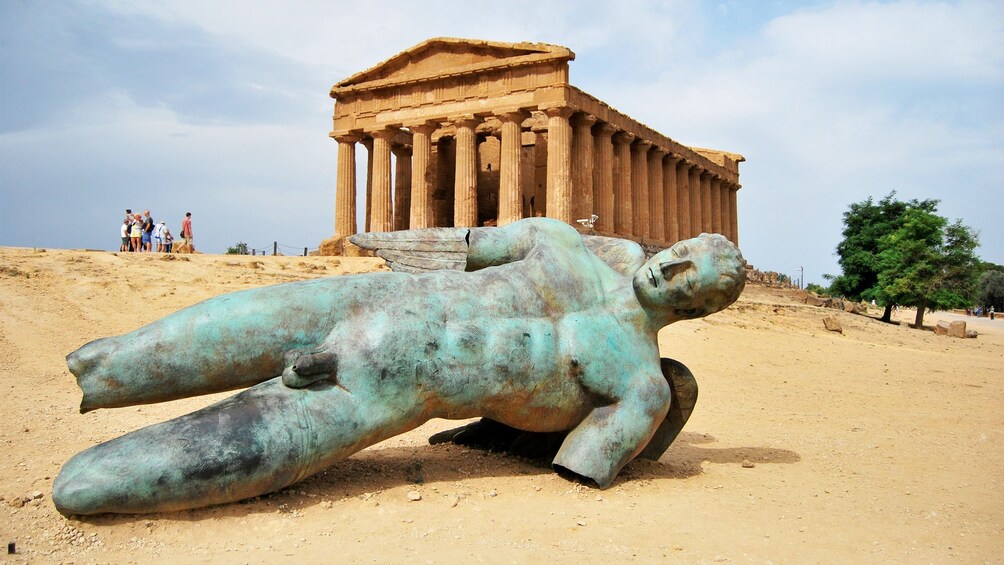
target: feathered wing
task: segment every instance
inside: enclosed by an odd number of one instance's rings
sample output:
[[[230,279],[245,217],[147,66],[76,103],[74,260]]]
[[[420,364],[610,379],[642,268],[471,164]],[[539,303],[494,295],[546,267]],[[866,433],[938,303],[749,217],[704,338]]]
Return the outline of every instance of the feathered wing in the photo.
[[[465,271],[468,249],[468,237],[472,228],[428,228],[402,231],[360,233],[350,237],[350,241],[357,246],[374,251],[376,255],[386,260],[391,269],[395,271],[418,273],[444,269]]]
[[[624,276],[631,277],[645,263],[646,259],[644,251],[640,245],[632,241],[626,239],[589,235],[582,235],[583,241],[588,249],[611,268]]]
[[[446,269],[465,271],[472,231],[498,229],[489,227],[476,228],[433,228],[387,232],[373,232],[357,234],[350,237],[350,241],[357,246],[374,251],[376,255],[386,260],[393,271],[417,273]],[[611,268],[625,276],[632,276],[645,261],[644,251],[636,242],[617,238],[584,235],[583,240],[587,248]]]

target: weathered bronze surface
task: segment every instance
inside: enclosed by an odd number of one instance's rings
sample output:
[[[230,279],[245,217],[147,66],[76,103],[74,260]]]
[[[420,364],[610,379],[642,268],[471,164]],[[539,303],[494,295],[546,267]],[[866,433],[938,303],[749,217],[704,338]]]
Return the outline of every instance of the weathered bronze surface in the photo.
[[[356,244],[397,254],[391,263],[419,273],[375,273],[284,284],[221,296],[187,308],[123,336],[97,340],[68,355],[67,362],[84,394],[80,411],[153,402],[249,386],[247,390],[202,410],[133,432],[86,450],[68,461],[55,481],[53,499],[62,514],[135,513],[176,510],[235,501],[274,491],[304,478],[372,444],[415,428],[431,418],[461,419],[482,416],[494,425],[488,436],[508,427],[532,445],[536,433],[561,440],[552,462],[556,469],[607,488],[625,464],[637,456],[658,458],[678,434],[696,401],[696,384],[686,367],[659,356],[656,333],[670,322],[712,314],[734,302],[744,286],[744,263],[737,248],[720,235],[705,235],[679,243],[646,261],[637,243],[599,238],[585,241],[568,224],[546,219],[528,219],[499,228],[443,229],[356,236]],[[440,251],[451,255],[436,263]]]

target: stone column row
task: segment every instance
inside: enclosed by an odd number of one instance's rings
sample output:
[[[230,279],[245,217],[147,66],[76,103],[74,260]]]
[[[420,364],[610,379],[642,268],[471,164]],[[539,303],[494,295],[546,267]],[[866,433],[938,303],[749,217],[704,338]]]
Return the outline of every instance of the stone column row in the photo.
[[[594,227],[598,232],[641,240],[652,240],[670,244],[706,232],[721,233],[737,241],[736,192],[739,188],[705,169],[646,140],[565,106],[539,108],[547,117],[547,164],[546,216],[570,223],[595,213],[599,218]],[[335,136],[339,146],[336,206],[336,235],[345,236],[356,232],[355,210],[356,206],[355,144],[362,141],[368,148],[367,171],[366,230],[373,231],[434,227],[432,195],[431,137],[440,122],[435,120],[403,124],[412,134],[412,148],[392,147],[392,139],[400,130],[392,127],[365,131],[365,135],[350,133]],[[504,225],[520,219],[523,214],[521,167],[522,125],[529,115],[529,108],[512,108],[493,112],[502,124],[496,135],[501,138],[497,224]],[[478,221],[477,182],[478,173],[476,129],[484,117],[468,115],[447,118],[455,127],[455,160],[453,226],[476,226]],[[396,156],[397,168],[391,177],[391,152]]]

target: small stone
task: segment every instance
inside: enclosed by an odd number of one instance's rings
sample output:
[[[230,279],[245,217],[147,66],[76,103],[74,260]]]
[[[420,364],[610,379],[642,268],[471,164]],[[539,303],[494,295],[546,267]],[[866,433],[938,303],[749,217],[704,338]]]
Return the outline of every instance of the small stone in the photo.
[[[498,495],[497,491],[493,489],[494,490],[489,491],[487,494],[488,497],[495,497]]]
[[[20,497],[14,497],[9,501],[9,505],[15,508],[20,508],[24,506],[24,500]]]
[[[681,551],[685,548],[682,545],[678,544],[677,544],[673,546],[673,550],[677,551]]]
[[[451,508],[455,507],[459,504],[460,498],[457,496],[453,496],[450,500],[450,506]]]
[[[34,491],[32,494],[32,498],[35,499],[41,499],[44,495],[44,493],[40,491]]]
[[[741,464],[743,468],[753,468],[755,467],[755,463],[747,459],[744,459]]]
[[[421,494],[417,491],[409,491],[407,495],[408,500],[413,502],[422,500],[422,498]]]
[[[823,319],[824,326],[827,330],[842,333],[843,329],[838,319],[834,316],[828,316]]]
[[[585,526],[588,524],[583,520],[577,520],[576,523],[579,526]]]
[[[604,498],[600,495],[597,495],[595,498],[596,501],[602,501],[603,499]]]

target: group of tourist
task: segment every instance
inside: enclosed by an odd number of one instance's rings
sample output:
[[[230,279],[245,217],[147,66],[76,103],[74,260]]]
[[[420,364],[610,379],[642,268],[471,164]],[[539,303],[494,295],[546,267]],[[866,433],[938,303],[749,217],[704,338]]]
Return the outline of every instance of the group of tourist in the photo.
[[[995,308],[993,304],[989,308],[985,308],[981,306],[977,306],[966,308],[966,312],[967,316],[972,316],[981,317],[988,316],[991,320],[995,319]]]
[[[174,244],[174,237],[164,221],[154,222],[149,210],[145,210],[142,214],[133,214],[132,209],[126,209],[124,220],[120,229],[121,239],[120,251],[127,252],[155,252],[172,253]],[[191,212],[187,212],[181,226],[181,235],[182,241],[190,250],[194,250],[191,216]]]

